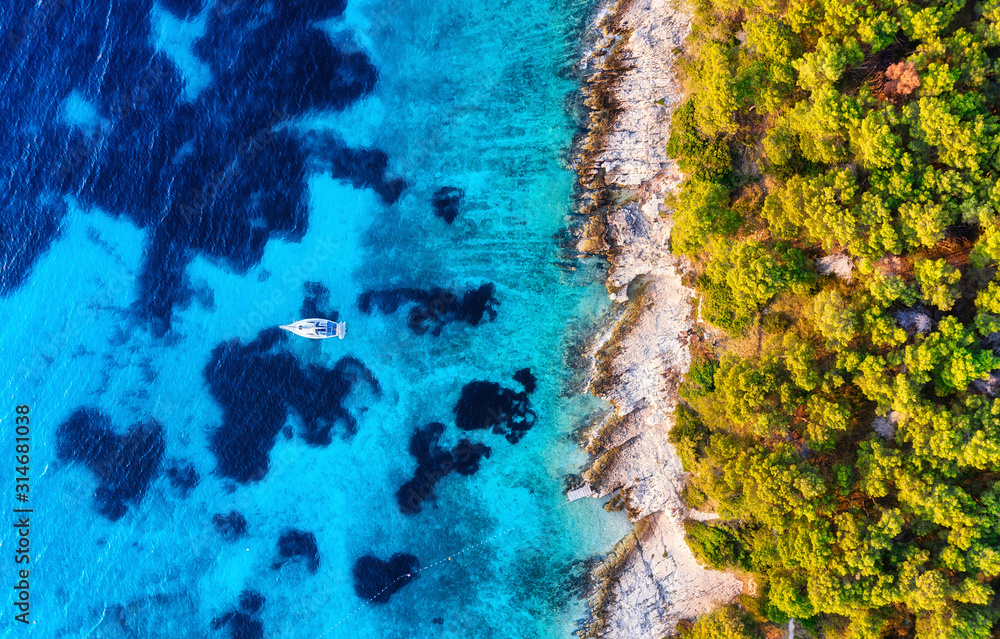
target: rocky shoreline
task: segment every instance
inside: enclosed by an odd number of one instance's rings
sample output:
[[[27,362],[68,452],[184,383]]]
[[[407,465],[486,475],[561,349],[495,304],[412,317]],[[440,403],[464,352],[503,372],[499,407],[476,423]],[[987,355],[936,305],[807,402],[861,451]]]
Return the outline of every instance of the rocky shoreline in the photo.
[[[666,153],[671,113],[682,99],[675,68],[677,56],[690,29],[690,17],[669,0],[610,0],[598,9],[580,68],[585,131],[575,146],[574,167],[579,174],[581,189],[578,211],[584,218],[577,244],[579,253],[604,256],[610,264],[605,282],[612,297],[624,306],[606,341],[594,351],[596,370],[590,390],[613,404],[613,415],[587,435],[585,443],[593,461],[583,476],[602,497],[618,491],[635,529],[592,571],[589,598],[591,620],[583,636],[616,639],[659,638],[672,631],[680,619],[692,618],[737,595],[743,586],[733,575],[701,568],[684,542],[684,518],[709,516],[687,509],[680,496],[685,477],[679,458],[668,440],[677,385],[691,362],[686,340],[694,325],[690,291],[680,282],[685,265],[668,251],[671,222],[663,200],[683,179]]]

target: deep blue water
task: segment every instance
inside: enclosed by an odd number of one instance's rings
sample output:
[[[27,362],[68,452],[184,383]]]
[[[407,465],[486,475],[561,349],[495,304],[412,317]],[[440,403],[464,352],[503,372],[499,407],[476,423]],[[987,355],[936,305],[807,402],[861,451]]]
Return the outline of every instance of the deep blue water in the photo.
[[[2,406],[3,512],[30,505],[31,627],[15,621],[17,591],[7,586],[0,621],[3,636],[85,637],[568,637],[585,611],[577,596],[586,561],[622,536],[626,524],[589,499],[562,507],[566,477],[585,461],[569,435],[603,408],[579,392],[582,372],[569,355],[607,309],[598,264],[569,260],[559,245],[570,215],[573,177],[565,163],[575,125],[569,107],[576,87],[569,73],[591,0],[511,0],[504,2],[366,0],[317,2],[40,0],[0,6],[0,149],[4,197],[0,202],[0,359],[6,371]],[[16,405],[31,405],[30,500],[16,503],[14,418]],[[314,315],[347,321],[347,339],[311,342],[278,330],[277,325]],[[17,531],[6,525],[0,535],[3,584],[14,584]]]

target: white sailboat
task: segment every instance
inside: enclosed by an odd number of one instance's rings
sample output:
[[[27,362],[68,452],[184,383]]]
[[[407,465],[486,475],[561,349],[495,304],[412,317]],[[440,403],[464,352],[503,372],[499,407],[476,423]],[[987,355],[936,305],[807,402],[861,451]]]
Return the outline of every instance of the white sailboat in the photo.
[[[311,318],[296,321],[288,325],[281,325],[280,328],[309,339],[325,339],[336,337],[343,339],[346,333],[346,322],[335,322],[330,320],[317,318]]]

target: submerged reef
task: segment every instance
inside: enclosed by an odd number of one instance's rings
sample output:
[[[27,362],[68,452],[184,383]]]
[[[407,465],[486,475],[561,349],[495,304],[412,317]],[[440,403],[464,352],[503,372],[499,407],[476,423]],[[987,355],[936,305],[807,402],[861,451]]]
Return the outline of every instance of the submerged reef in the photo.
[[[226,515],[220,513],[214,514],[212,518],[213,524],[217,532],[227,541],[232,542],[241,538],[247,534],[248,530],[248,524],[244,516],[237,511],[232,511]]]
[[[260,593],[250,590],[244,590],[240,596],[238,610],[228,612],[223,615],[212,620],[211,625],[212,630],[218,630],[228,625],[231,639],[261,639],[263,635],[263,623],[255,617],[263,606],[266,600]]]
[[[158,475],[165,447],[163,427],[155,421],[142,422],[131,426],[123,436],[114,432],[110,418],[94,408],[79,408],[58,427],[56,433],[56,456],[62,461],[83,463],[90,469],[99,483],[94,495],[96,510],[109,520],[116,521],[126,514],[128,507],[141,501],[150,483]]]
[[[62,218],[66,207],[49,205],[44,209],[31,210],[5,199],[6,204],[0,204],[0,274],[0,295],[8,295],[19,288],[27,277],[33,264],[49,247],[60,231]]]
[[[191,463],[180,460],[170,460],[165,466],[165,474],[174,488],[177,489],[182,497],[187,497],[191,490],[197,486],[200,480],[199,474]]]
[[[537,380],[528,367],[517,371],[513,378],[525,388],[518,392],[491,381],[473,381],[464,386],[454,410],[457,427],[465,431],[491,429],[494,434],[503,434],[510,444],[516,444],[535,423],[536,415],[530,406],[529,394],[535,390]],[[409,452],[418,463],[413,477],[403,484],[396,493],[397,504],[403,514],[415,514],[421,511],[423,501],[431,497],[436,483],[454,471],[467,477],[478,472],[481,459],[490,457],[491,449],[484,444],[462,438],[450,451],[438,444],[445,429],[444,424],[434,422],[415,430],[409,441]]]
[[[241,593],[239,603],[240,610],[249,613],[256,613],[261,609],[265,602],[265,598],[258,592],[251,590],[246,590]]]
[[[475,289],[465,292],[460,299],[457,294],[449,290],[437,287],[428,290],[411,288],[402,288],[377,291],[366,291],[358,299],[358,309],[367,314],[377,310],[383,314],[391,314],[408,304],[413,304],[409,311],[407,324],[414,333],[422,335],[428,332],[435,336],[439,335],[444,325],[455,322],[465,322],[475,327],[481,323],[486,315],[490,321],[496,319],[499,302],[494,298],[495,286],[490,282]]]
[[[380,386],[370,371],[359,361],[351,357],[341,358],[332,369],[316,365],[302,365],[296,357],[281,347],[287,340],[287,334],[280,329],[272,328],[261,332],[254,341],[244,344],[238,340],[228,341],[216,347],[204,372],[211,393],[223,408],[223,422],[210,437],[220,475],[245,483],[262,479],[269,469],[269,454],[288,417],[289,410],[294,410],[301,420],[303,438],[308,445],[324,446],[330,443],[333,429],[338,426],[345,437],[351,437],[356,431],[356,420],[343,406],[344,399],[358,381],[368,383],[376,395],[381,395]]]
[[[535,423],[536,415],[530,406],[529,392],[533,392],[536,382],[529,369],[520,369],[514,379],[524,386],[525,390],[518,392],[491,381],[474,381],[465,385],[462,389],[460,397],[454,408],[457,427],[465,431],[491,428],[493,433],[503,435],[512,444],[516,444]]]
[[[408,185],[401,178],[387,179],[388,157],[385,152],[377,149],[354,149],[343,146],[342,142],[331,137],[327,134],[312,134],[304,139],[305,148],[311,152],[312,164],[318,167],[320,171],[350,182],[356,188],[372,188],[386,204],[394,204]]]
[[[529,368],[524,368],[515,372],[513,379],[524,387],[526,393],[531,394],[535,391],[537,383],[537,379],[531,372]]]
[[[339,321],[339,313],[335,310],[329,307],[330,301],[328,288],[320,282],[308,281],[303,284],[305,296],[300,312],[300,318],[323,318],[335,321]]]
[[[318,571],[319,559],[319,553],[314,533],[293,529],[289,529],[281,534],[278,541],[278,553],[281,559],[273,564],[272,568],[276,570],[280,568],[290,561],[300,558],[304,560],[309,571],[314,574]]]
[[[402,553],[395,553],[386,561],[372,555],[365,555],[357,560],[352,569],[355,593],[359,598],[380,604],[386,603],[390,600],[391,596],[417,578],[418,560],[414,555]]]
[[[186,266],[198,255],[242,274],[259,261],[270,239],[301,240],[308,227],[308,178],[321,172],[376,191],[387,202],[394,202],[406,186],[402,180],[387,178],[388,157],[379,149],[352,149],[327,134],[301,135],[282,123],[316,110],[342,110],[372,90],[379,72],[364,52],[341,50],[314,22],[343,14],[345,2],[219,2],[204,11],[205,33],[194,43],[193,54],[210,69],[211,82],[192,95],[178,66],[154,45],[154,1],[63,3],[45,14],[45,29],[35,28],[39,15],[33,3],[15,0],[4,8],[13,27],[5,39],[9,49],[0,61],[7,99],[0,104],[0,117],[13,125],[0,132],[0,153],[10,172],[3,182],[8,196],[0,206],[0,295],[8,295],[23,284],[34,264],[59,233],[68,209],[61,199],[70,195],[85,209],[100,209],[115,217],[126,217],[148,236],[138,280],[137,314],[160,336],[169,330],[174,309],[192,297]],[[82,125],[59,115],[71,93],[87,101],[97,114],[97,123]],[[182,19],[203,11],[200,0],[168,0],[162,6]],[[24,73],[24,69],[53,70],[45,73]]]
[[[444,220],[447,224],[452,224],[458,215],[461,202],[465,193],[457,187],[446,186],[437,190],[434,194],[432,201],[435,215]]]
[[[432,495],[435,484],[453,471],[465,476],[471,475],[479,470],[479,462],[484,457],[489,458],[491,452],[490,448],[480,443],[474,443],[467,439],[462,439],[450,451],[437,444],[446,427],[442,424],[435,422],[416,430],[411,437],[409,444],[409,452],[419,463],[413,477],[401,486],[395,495],[401,512],[405,514],[415,514],[421,511],[423,501]]]

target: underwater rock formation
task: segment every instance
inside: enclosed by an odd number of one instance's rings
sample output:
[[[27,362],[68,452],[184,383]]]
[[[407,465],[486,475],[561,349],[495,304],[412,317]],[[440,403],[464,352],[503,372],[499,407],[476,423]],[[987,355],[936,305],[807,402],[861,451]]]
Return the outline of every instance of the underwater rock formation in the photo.
[[[415,514],[421,512],[422,502],[433,494],[435,484],[453,471],[466,476],[472,475],[479,470],[479,463],[482,458],[490,456],[490,448],[482,444],[463,439],[450,451],[439,446],[438,442],[445,429],[443,424],[435,422],[416,430],[411,437],[409,444],[409,452],[419,463],[413,477],[401,486],[395,495],[402,514]]]
[[[319,553],[314,533],[293,529],[289,529],[282,533],[278,541],[278,553],[281,559],[273,564],[272,569],[279,569],[290,561],[302,558],[305,562],[308,569],[313,575],[317,572],[319,561]]]
[[[353,566],[352,571],[355,592],[359,598],[380,604],[387,603],[394,594],[417,578],[418,560],[414,555],[402,553],[395,553],[386,561],[372,555],[366,555],[358,559]]]
[[[529,368],[524,368],[515,372],[513,379],[524,387],[526,393],[531,394],[535,391],[537,383],[537,379],[531,372]]]
[[[142,422],[131,426],[124,435],[115,434],[109,417],[95,408],[79,408],[58,427],[56,433],[56,456],[62,461],[83,463],[90,469],[99,483],[94,495],[96,510],[111,521],[119,520],[127,511],[129,506],[138,504],[142,499],[150,483],[158,474],[165,447],[163,428],[155,421]]]
[[[528,388],[534,389],[536,381],[527,368],[517,372],[514,378],[526,388],[522,392],[516,392],[495,382],[485,381],[473,381],[463,387],[458,401],[454,408],[456,419],[456,426],[465,431],[491,428],[493,433],[503,435],[512,444],[517,443],[534,424],[536,419],[536,413],[531,409]]]
[[[166,464],[165,474],[174,488],[178,490],[182,497],[187,497],[191,490],[197,486],[200,480],[200,476],[192,464],[181,460],[172,460]]]
[[[490,448],[481,443],[471,441],[467,439],[462,439],[452,448],[451,455],[454,461],[454,470],[459,474],[465,476],[470,476],[478,472],[480,460],[484,457],[489,458],[491,452]]]
[[[241,593],[239,603],[240,610],[252,614],[260,611],[265,602],[265,598],[258,592],[251,590],[246,590]]]
[[[377,396],[381,393],[380,386],[370,371],[359,361],[350,357],[341,358],[332,369],[314,365],[302,365],[295,356],[280,347],[289,339],[283,330],[275,328],[262,331],[254,341],[244,344],[237,340],[228,341],[216,347],[204,372],[211,393],[223,408],[223,422],[211,436],[211,446],[221,475],[243,483],[258,481],[267,475],[270,452],[287,419],[289,410],[295,411],[301,420],[303,438],[308,445],[324,446],[330,443],[333,429],[338,426],[345,437],[351,437],[356,432],[356,420],[343,406],[344,399],[358,381],[368,384]]]
[[[308,281],[303,284],[305,296],[300,312],[300,318],[322,318],[334,321],[339,321],[339,313],[330,307],[329,291],[327,287],[320,282]]]
[[[0,212],[0,295],[7,295],[18,289],[27,278],[33,265],[58,236],[65,211],[64,206],[50,206],[40,210],[32,210],[15,204],[11,206],[4,205]]]
[[[239,539],[246,535],[248,531],[248,524],[244,516],[237,511],[232,511],[226,515],[219,513],[213,515],[212,520],[215,528],[224,539],[231,542]]]
[[[255,617],[263,606],[265,602],[264,597],[255,591],[245,589],[240,596],[238,610],[228,612],[221,616],[212,620],[211,629],[216,630],[228,625],[231,639],[263,639],[263,623]]]
[[[305,139],[306,148],[311,152],[314,162],[322,172],[328,173],[334,177],[348,181],[356,188],[372,188],[386,204],[394,204],[408,185],[401,178],[389,179],[386,176],[388,169],[388,157],[383,151],[376,149],[352,149],[344,146],[342,142],[325,134],[321,135],[313,134]]]
[[[435,215],[444,220],[447,224],[452,224],[458,215],[461,202],[464,195],[463,191],[456,187],[446,186],[437,190],[434,194],[432,201]]]
[[[475,327],[479,325],[487,315],[491,321],[496,319],[499,302],[494,298],[495,285],[488,283],[467,292],[460,299],[454,292],[437,287],[428,290],[409,288],[403,288],[378,291],[366,291],[358,299],[358,309],[367,314],[376,310],[386,315],[394,313],[406,304],[413,304],[409,311],[407,324],[414,333],[422,335],[428,332],[435,336],[439,335],[444,325],[455,322],[465,322]]]

